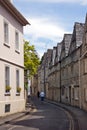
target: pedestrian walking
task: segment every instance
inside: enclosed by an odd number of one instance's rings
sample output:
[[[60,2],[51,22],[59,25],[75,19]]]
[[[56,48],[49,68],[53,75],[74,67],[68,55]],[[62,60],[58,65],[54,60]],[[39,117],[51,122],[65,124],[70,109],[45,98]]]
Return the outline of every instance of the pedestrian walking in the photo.
[[[41,94],[40,95],[41,101],[44,101],[45,93],[43,91],[39,93]]]
[[[38,99],[40,96],[40,92],[38,90],[37,95]]]

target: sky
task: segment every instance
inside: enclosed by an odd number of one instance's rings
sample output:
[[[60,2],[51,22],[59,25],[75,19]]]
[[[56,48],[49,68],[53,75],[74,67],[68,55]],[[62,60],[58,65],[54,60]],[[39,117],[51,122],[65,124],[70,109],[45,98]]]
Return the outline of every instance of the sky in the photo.
[[[25,40],[30,42],[31,45],[34,45],[37,52],[40,58],[41,58],[45,51],[46,53],[47,49],[53,49],[54,46],[57,46],[57,43],[61,42],[63,38],[64,34],[70,33],[70,35],[73,31],[73,29],[75,22],[84,23],[87,11],[87,0],[13,0],[13,3],[14,5],[22,14],[29,22],[32,25],[28,25],[24,27],[24,38]]]

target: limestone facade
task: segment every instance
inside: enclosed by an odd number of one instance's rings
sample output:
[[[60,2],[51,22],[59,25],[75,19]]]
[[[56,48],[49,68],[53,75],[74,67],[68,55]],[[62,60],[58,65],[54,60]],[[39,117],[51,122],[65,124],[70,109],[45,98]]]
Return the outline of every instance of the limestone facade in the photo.
[[[32,94],[37,96],[37,92],[39,91],[38,88],[38,74],[35,74],[35,75],[31,77],[31,92]]]
[[[45,52],[42,58],[42,61],[38,69],[38,88],[39,92],[44,91],[47,98],[48,98],[48,82],[49,84],[48,80],[49,66],[49,64],[51,57],[52,50],[50,49],[48,49],[46,54]]]
[[[48,94],[47,98],[51,100],[59,101],[70,105],[79,107],[83,109],[87,110],[87,15],[86,18],[85,23],[80,23],[76,22],[74,25],[72,34],[64,34],[63,40],[59,43],[58,43],[56,47],[53,47],[50,59],[49,60],[48,74],[47,80],[48,82]],[[40,70],[41,72],[41,67]]]

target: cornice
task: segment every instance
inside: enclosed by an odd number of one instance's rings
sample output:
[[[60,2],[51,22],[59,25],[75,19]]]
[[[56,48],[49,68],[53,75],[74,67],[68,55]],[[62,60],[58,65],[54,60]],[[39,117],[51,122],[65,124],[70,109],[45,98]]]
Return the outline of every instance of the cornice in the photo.
[[[0,0],[0,4],[4,7],[5,7],[7,11],[9,11],[14,18],[21,24],[23,25],[21,26],[24,26],[28,24],[30,25],[30,24],[24,17],[15,7],[9,0]]]

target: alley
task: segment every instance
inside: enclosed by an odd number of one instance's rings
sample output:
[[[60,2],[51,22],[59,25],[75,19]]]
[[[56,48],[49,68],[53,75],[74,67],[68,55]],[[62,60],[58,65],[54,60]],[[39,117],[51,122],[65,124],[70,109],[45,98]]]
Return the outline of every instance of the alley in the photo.
[[[32,100],[32,103],[34,108],[32,113],[24,116],[24,117],[21,118],[17,120],[10,122],[9,123],[2,126],[0,126],[0,130],[20,130],[18,129],[25,130],[69,130],[70,124],[69,119],[66,113],[61,109],[57,106],[50,104],[49,104],[45,102],[41,102],[40,99],[36,98],[38,97],[34,97],[30,100]]]

